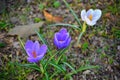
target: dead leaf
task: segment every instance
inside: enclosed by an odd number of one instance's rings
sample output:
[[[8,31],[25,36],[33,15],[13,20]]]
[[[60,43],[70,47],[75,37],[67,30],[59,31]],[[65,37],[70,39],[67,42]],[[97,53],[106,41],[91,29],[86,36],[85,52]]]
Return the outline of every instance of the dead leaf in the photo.
[[[41,22],[37,23],[29,25],[17,26],[13,28],[13,29],[8,32],[8,35],[15,36],[13,35],[17,35],[23,38],[27,38],[29,35],[36,34],[35,30],[39,30],[39,27],[42,26],[44,22]]]
[[[109,18],[111,17],[111,13],[106,13],[104,16],[104,17]]]
[[[45,9],[43,12],[46,20],[52,22],[62,22],[63,20],[63,18],[58,16],[54,16],[46,11]]]

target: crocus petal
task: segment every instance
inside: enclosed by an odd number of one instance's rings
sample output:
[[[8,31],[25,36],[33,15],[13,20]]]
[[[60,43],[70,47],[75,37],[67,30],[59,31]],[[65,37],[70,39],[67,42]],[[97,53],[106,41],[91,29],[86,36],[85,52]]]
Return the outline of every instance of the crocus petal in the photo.
[[[85,21],[86,11],[87,10],[82,10],[81,13],[81,17],[83,21]]]
[[[54,43],[57,47],[59,43],[57,37],[57,33],[55,33],[54,38]]]
[[[85,16],[86,23],[91,26],[95,25],[97,23],[95,22],[90,20],[86,17]]]
[[[60,33],[56,33],[57,40],[59,41],[63,41],[67,38],[69,37],[69,33],[63,33],[65,34]]]
[[[69,33],[67,33],[62,37],[66,38],[64,40],[66,41],[69,37]]]
[[[40,55],[40,56],[35,57],[37,58],[28,57],[27,60],[31,63],[36,63],[42,59],[44,55]]]
[[[70,36],[66,42],[66,45],[69,46],[71,41],[71,37]]]
[[[40,48],[40,45],[38,41],[35,41],[34,45],[33,46],[32,51],[34,51],[37,53],[35,54],[39,54],[37,52],[38,52]]]
[[[70,38],[69,33],[67,33],[66,39],[63,41],[59,41],[58,49],[66,48],[68,45],[69,47],[69,45],[71,41],[71,36]]]
[[[65,41],[61,41],[61,43],[59,40],[58,49],[60,49],[65,48],[66,44],[65,45]]]
[[[27,58],[27,60],[31,63],[35,63],[39,61],[34,58],[30,57]]]
[[[62,44],[61,48],[65,48],[68,47],[71,41],[71,37],[68,37]]]
[[[86,14],[87,18],[89,15],[93,15],[94,11],[93,9],[89,9]]]
[[[31,55],[32,51],[32,46],[34,45],[33,41],[29,40],[28,39],[25,45],[25,48],[26,52],[29,57],[32,57],[32,53]]]
[[[47,47],[44,43],[40,48],[38,52],[37,53],[38,56],[42,55],[46,55],[45,54],[47,51]]]
[[[62,40],[62,36],[64,35],[61,35],[61,34],[57,32],[56,34],[55,32],[55,35],[58,41],[61,40]]]
[[[27,40],[27,42],[25,44],[25,49],[29,49],[27,48],[32,49],[33,43],[34,45],[33,41],[29,40]]]
[[[102,14],[101,10],[97,9],[95,11],[94,9],[93,20],[96,21],[100,18]]]
[[[26,52],[29,57],[33,57],[32,53],[32,49],[26,49]]]
[[[66,28],[63,28],[58,32],[64,34],[64,33],[68,33],[67,32]]]
[[[57,47],[59,50],[62,46],[63,42],[64,42],[66,41],[61,41],[62,36],[61,38],[62,35],[59,33],[55,33],[54,39],[54,43]]]

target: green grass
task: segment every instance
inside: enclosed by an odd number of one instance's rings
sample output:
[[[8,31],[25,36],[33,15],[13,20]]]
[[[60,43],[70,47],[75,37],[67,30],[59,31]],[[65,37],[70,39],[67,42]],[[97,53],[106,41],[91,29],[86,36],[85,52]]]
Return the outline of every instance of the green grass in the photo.
[[[57,8],[61,6],[61,3],[59,1],[55,1],[53,4],[54,7]]]
[[[7,46],[6,45],[5,43],[1,42],[0,43],[0,48]]]
[[[118,28],[112,27],[113,36],[117,39],[120,39],[120,29]]]
[[[1,67],[0,70],[1,70],[0,75],[0,80],[7,80],[12,79],[10,80],[17,79],[22,80],[26,78],[28,74],[29,73],[33,71],[31,70],[26,68],[22,68],[24,67],[14,65],[14,62],[9,62],[5,65],[4,66],[6,67]]]

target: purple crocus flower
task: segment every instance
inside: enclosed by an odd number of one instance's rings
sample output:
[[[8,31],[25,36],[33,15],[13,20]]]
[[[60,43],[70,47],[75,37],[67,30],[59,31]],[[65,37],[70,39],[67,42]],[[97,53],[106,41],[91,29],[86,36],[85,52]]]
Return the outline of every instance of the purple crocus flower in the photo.
[[[62,28],[59,32],[55,33],[54,38],[54,44],[56,45],[58,49],[67,48],[65,47],[69,46],[70,42],[71,42],[71,38],[69,34],[65,28]]]
[[[43,44],[43,45],[40,46],[39,42],[37,41],[34,42],[30,40],[28,40],[25,45],[25,49],[28,56],[27,60],[31,63],[35,63],[42,59],[44,56],[47,50],[47,46]]]

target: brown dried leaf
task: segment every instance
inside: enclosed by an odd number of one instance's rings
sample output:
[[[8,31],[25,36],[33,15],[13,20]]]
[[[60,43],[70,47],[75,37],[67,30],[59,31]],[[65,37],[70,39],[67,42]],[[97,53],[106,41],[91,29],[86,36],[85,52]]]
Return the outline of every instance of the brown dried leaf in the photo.
[[[63,20],[63,18],[58,16],[54,16],[46,11],[45,9],[43,12],[46,20],[52,22],[62,22]]]
[[[111,13],[106,13],[104,17],[109,18],[111,17]]]
[[[13,28],[13,29],[9,31],[8,35],[15,36],[13,35],[17,35],[24,38],[27,38],[28,36],[36,33],[35,30],[39,30],[39,26],[40,28],[42,26],[44,22],[40,22],[38,23],[37,23],[29,25],[17,26]]]

